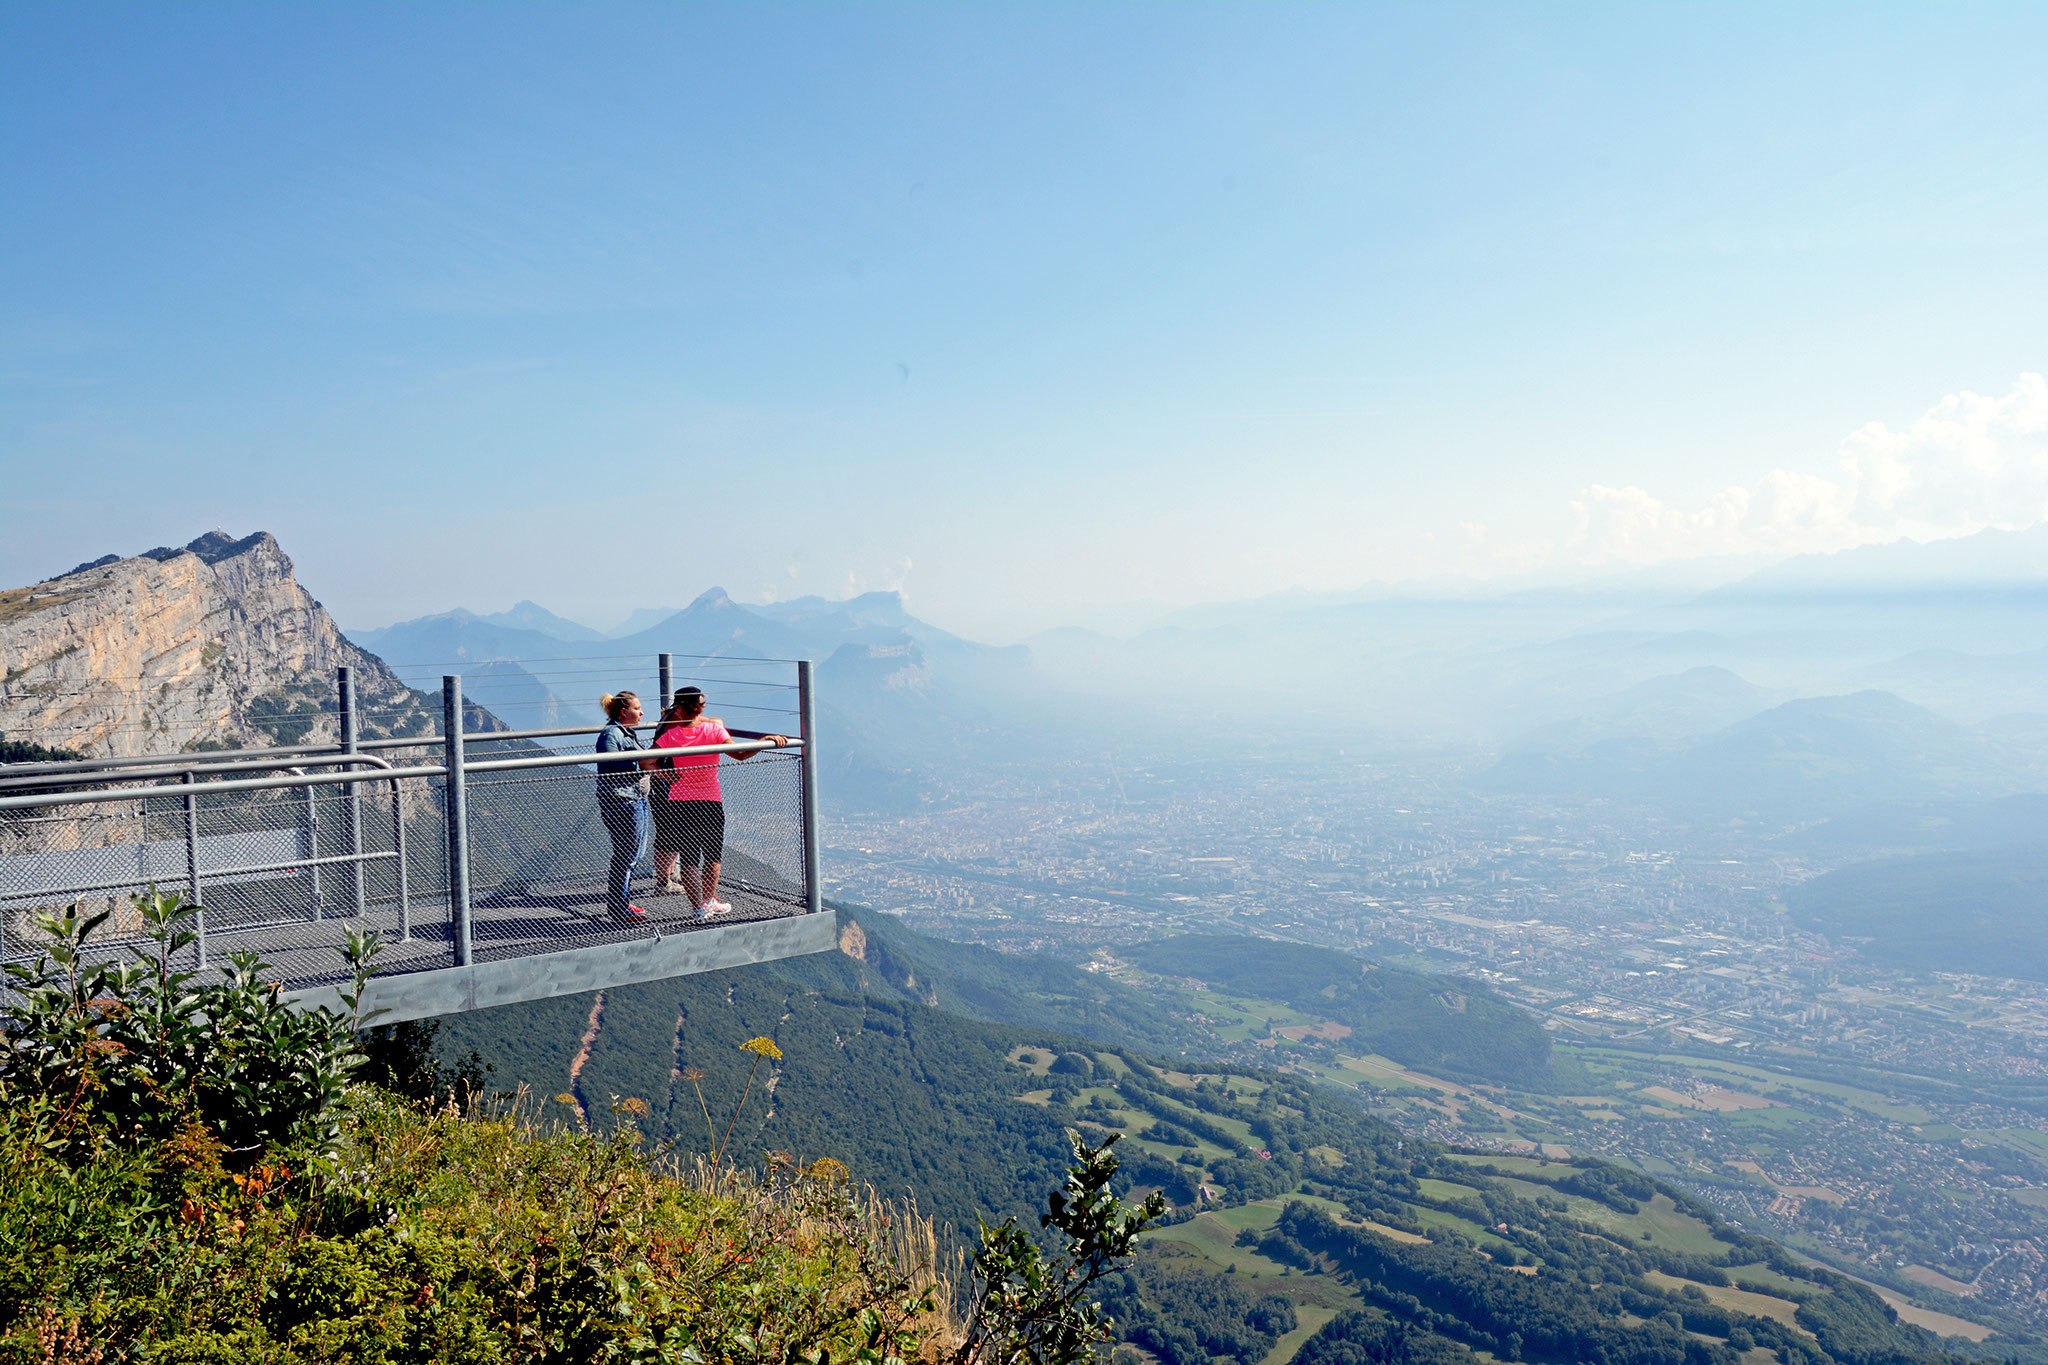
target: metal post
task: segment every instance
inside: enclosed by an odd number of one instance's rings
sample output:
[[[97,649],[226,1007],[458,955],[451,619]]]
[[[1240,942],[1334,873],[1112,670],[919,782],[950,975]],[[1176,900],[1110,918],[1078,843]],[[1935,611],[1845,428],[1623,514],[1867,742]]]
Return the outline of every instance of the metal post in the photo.
[[[357,861],[352,864],[353,886],[352,914],[357,917],[364,915],[367,907],[367,867],[360,859],[364,848],[361,788],[358,784],[349,784],[346,811],[346,853]],[[340,740],[343,753],[356,753],[359,745],[358,707],[352,666],[341,665],[337,672]],[[348,765],[346,771],[356,771],[355,765]]]
[[[445,764],[447,771],[447,846],[449,901],[455,965],[470,965],[472,940],[470,911],[465,762],[461,678],[457,675],[445,675],[443,681]]]
[[[305,787],[306,855],[309,860],[319,858],[317,795],[314,787]],[[311,903],[310,920],[317,921],[323,917],[323,899],[321,865],[315,863],[308,868],[311,880]]]
[[[811,660],[797,662],[800,734],[803,743],[800,752],[801,808],[804,872],[808,913],[817,913],[823,908],[820,874],[817,774],[816,728]]]
[[[202,971],[206,966],[205,920],[198,863],[198,816],[196,794],[193,789],[196,782],[196,773],[189,770],[182,775],[186,790],[182,798],[185,817],[187,856],[187,873],[188,893],[194,907],[197,965]]]
[[[399,942],[410,942],[411,938],[407,845],[404,792],[401,779],[393,778],[391,782],[391,797],[393,813],[394,845],[397,856],[397,889],[400,935]]]
[[[671,653],[664,652],[658,654],[658,685],[659,707],[656,713],[657,719],[672,704],[673,664],[673,657]]]

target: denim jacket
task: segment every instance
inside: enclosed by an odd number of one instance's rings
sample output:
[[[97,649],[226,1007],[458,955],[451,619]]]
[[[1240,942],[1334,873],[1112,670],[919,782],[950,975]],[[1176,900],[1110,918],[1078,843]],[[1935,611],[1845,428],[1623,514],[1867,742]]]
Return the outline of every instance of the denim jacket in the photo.
[[[640,783],[641,773],[635,760],[603,762],[597,764],[597,790],[600,797],[627,800],[643,799]],[[637,752],[647,747],[632,729],[614,721],[607,724],[597,739],[595,752],[602,754]]]

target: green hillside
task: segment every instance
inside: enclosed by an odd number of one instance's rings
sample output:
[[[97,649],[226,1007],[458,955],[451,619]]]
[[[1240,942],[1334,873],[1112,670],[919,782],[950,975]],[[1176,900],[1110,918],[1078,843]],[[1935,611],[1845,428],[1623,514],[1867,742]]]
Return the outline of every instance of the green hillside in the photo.
[[[1908,971],[1945,970],[2048,982],[2048,944],[2041,935],[2041,914],[2048,901],[2048,843],[2035,842],[2004,847],[1887,858],[1852,865],[1796,885],[1785,898],[1793,920],[1802,926],[1833,936],[1867,940],[1860,950],[1874,962]]]
[[[1208,935],[1184,935],[1136,946],[1125,954],[1144,969],[1164,975],[1196,978],[1221,989],[1275,1000],[1350,1029],[1347,1045],[1411,1065],[1459,1075],[1526,1084],[1540,1077],[1550,1064],[1550,1041],[1532,1016],[1500,999],[1486,985],[1369,964],[1335,950],[1265,939]]]

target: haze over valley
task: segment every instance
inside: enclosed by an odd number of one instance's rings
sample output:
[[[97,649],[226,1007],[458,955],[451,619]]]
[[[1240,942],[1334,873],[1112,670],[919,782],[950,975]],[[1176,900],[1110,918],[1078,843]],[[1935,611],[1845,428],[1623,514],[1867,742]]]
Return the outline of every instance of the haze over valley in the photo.
[[[1567,588],[1391,592],[1338,601],[1271,600],[1189,610],[1125,639],[1064,629],[1003,650],[919,622],[896,594],[746,605],[717,590],[623,638],[563,622],[528,602],[495,615],[457,611],[353,635],[417,686],[459,665],[508,717],[585,715],[592,661],[643,669],[654,650],[701,656],[816,656],[828,745],[825,838],[832,894],[944,939],[1061,959],[1169,1002],[1218,1049],[1344,1086],[1408,1132],[1500,1152],[1602,1155],[1663,1175],[1739,1222],[1941,1310],[2047,1326],[2048,1178],[2048,969],[2038,951],[2048,805],[2048,580],[2048,529],[1790,559],[1724,582],[1673,589],[1648,572]],[[1299,968],[1166,967],[1153,950],[1176,934],[1253,936],[1472,982],[1535,1019],[1555,1054],[1542,1079],[1428,1052],[1395,1056],[1295,984]]]

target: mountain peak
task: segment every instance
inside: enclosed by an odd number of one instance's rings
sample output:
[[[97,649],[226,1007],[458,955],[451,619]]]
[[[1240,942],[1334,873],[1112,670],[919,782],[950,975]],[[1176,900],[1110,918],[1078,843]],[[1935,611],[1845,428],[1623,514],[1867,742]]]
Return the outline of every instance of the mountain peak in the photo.
[[[258,531],[238,540],[224,531],[216,529],[205,533],[182,547],[157,547],[138,556],[163,562],[185,553],[192,553],[210,566],[260,548],[268,548],[283,552],[271,532]]]
[[[508,610],[481,615],[475,619],[487,624],[540,633],[565,642],[585,642],[603,639],[602,632],[563,617],[528,599],[518,602]]]
[[[702,593],[690,603],[686,610],[693,611],[704,610],[709,611],[730,609],[736,605],[723,587],[712,587]]]
[[[334,733],[333,714],[306,700],[330,694],[339,665],[356,668],[357,684],[375,719],[364,726],[371,737],[389,733],[386,724],[405,724],[411,734],[430,729],[432,715],[382,662],[345,639],[322,606],[298,583],[290,560],[272,534],[260,531],[239,539],[215,530],[180,548],[161,547],[148,553],[94,563],[56,588],[32,594],[0,623],[0,657],[10,665],[0,692],[0,730],[50,746],[123,757],[226,744],[235,747],[317,740],[325,743]]]

